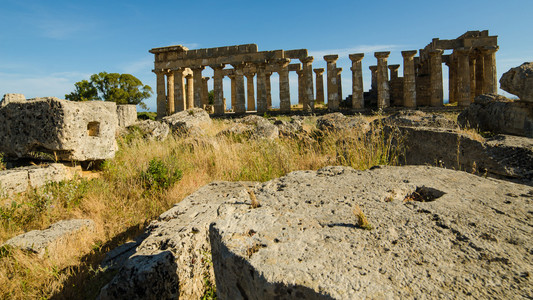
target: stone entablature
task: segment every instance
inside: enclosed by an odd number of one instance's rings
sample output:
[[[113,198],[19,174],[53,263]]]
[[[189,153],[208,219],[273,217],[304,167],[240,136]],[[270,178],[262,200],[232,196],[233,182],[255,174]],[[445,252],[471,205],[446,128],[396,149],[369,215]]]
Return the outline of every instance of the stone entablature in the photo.
[[[223,77],[231,78],[231,107],[234,112],[256,111],[261,114],[272,108],[272,101],[270,77],[274,73],[279,74],[280,111],[287,112],[291,110],[289,72],[296,72],[298,76],[298,104],[302,105],[303,111],[313,112],[315,102],[322,103],[326,97],[328,109],[334,111],[341,107],[342,95],[341,75],[342,69],[337,67],[338,54],[324,55],[326,68],[313,69],[314,58],[308,55],[308,49],[260,51],[255,43],[231,46],[191,50],[179,45],[156,48],[149,50],[155,57],[153,70],[157,78],[157,106],[158,118],[194,107],[206,108],[208,89],[207,84],[208,78],[201,76],[206,67],[213,69],[214,105],[214,114],[223,114],[226,108],[223,86]],[[366,95],[374,98],[379,108],[394,106],[416,107],[421,106],[443,106],[442,63],[449,67],[449,98],[451,103],[457,102],[461,106],[469,105],[476,96],[485,93],[495,93],[497,89],[495,53],[498,49],[496,36],[490,36],[486,31],[469,31],[455,39],[449,40],[434,39],[425,48],[418,51],[414,50],[402,51],[403,61],[403,77],[398,76],[399,65],[388,65],[389,52],[385,51],[373,53],[378,63],[370,68],[372,72],[372,84],[369,93],[363,92],[362,65],[363,53],[350,54],[352,77],[352,94],[350,106],[354,109],[363,109],[368,103]],[[324,72],[326,77],[327,94],[324,93]],[[444,50],[452,50],[452,54],[444,54]]]

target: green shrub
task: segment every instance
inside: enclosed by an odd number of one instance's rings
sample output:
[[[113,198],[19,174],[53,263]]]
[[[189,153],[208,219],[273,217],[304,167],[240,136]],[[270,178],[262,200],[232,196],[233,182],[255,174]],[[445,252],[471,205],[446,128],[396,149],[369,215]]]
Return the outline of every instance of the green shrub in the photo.
[[[172,186],[176,182],[180,180],[182,176],[182,171],[178,169],[173,170],[166,165],[165,162],[157,158],[153,158],[149,163],[148,168],[144,171],[142,171],[140,176],[143,186],[146,190],[155,191],[159,191],[166,190]]]

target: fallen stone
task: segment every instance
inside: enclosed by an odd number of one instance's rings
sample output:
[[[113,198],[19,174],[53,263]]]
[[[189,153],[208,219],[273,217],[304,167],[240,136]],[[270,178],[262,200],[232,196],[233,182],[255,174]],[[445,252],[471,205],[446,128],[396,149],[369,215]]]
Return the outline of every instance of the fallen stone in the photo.
[[[23,102],[27,100],[23,94],[7,93],[9,94],[4,94],[3,98],[0,101],[0,107],[2,107],[12,102]]]
[[[472,128],[483,131],[489,131],[495,133],[509,134],[533,138],[533,103],[510,100],[503,96],[494,94],[486,94],[476,97],[473,103],[460,113],[458,120],[459,125],[464,128]]]
[[[533,191],[531,187],[475,176],[467,173],[431,167],[409,166],[405,167],[380,167],[367,171],[357,171],[347,167],[327,167],[318,171],[298,171],[254,187],[255,195],[261,206],[252,210],[250,195],[243,193],[222,203],[217,210],[217,218],[210,227],[210,238],[218,297],[222,299],[405,299],[422,298],[433,299],[484,298],[517,299],[531,295],[531,275],[533,264],[529,258],[533,239],[531,234],[533,202]],[[358,221],[362,213],[371,226],[364,226]]]
[[[228,136],[241,137],[246,139],[250,138],[261,139],[268,139],[272,140],[279,137],[279,130],[276,126],[271,123],[266,119],[260,116],[250,115],[238,120],[232,125],[228,128],[223,130],[216,135],[223,135]]]
[[[65,242],[69,239],[74,238],[76,234],[83,230],[93,230],[95,226],[93,220],[83,219],[74,219],[70,220],[66,220],[60,221],[52,225],[48,228],[44,230],[34,230],[12,238],[4,243],[3,246],[7,245],[36,253],[42,258],[46,252],[53,252],[58,245]]]
[[[289,137],[296,137],[300,136],[304,133],[303,126],[302,127],[303,122],[299,120],[293,119],[292,118],[290,122],[282,120],[278,120],[274,121],[274,125],[278,127],[279,132],[280,136]]]
[[[117,105],[117,107],[118,127],[125,128],[129,126],[134,124],[137,120],[137,112],[136,105],[126,104]]]
[[[192,108],[187,110],[176,113],[170,116],[165,117],[161,120],[165,123],[167,123],[172,131],[177,134],[194,135],[201,135],[203,131],[201,127],[208,125],[212,123],[211,119],[206,111],[200,108]]]
[[[167,123],[157,121],[149,120],[142,120],[144,121],[139,121],[132,125],[128,127],[129,132],[130,131],[140,130],[139,131],[145,139],[161,141],[167,138],[168,134],[170,133],[170,129]]]
[[[50,182],[59,182],[65,180],[72,180],[77,176],[81,176],[82,171],[80,166],[68,166],[57,163],[53,163],[47,165],[23,167],[0,171],[0,196],[8,196],[17,193],[25,192],[29,188],[37,188],[45,185]]]
[[[316,125],[319,130],[324,131],[334,132],[341,131],[349,129],[360,129],[366,131],[369,129],[369,123],[361,117],[347,117],[342,114],[337,112],[328,114],[318,117],[316,121]]]
[[[502,75],[500,79],[500,87],[504,90],[519,97],[520,101],[533,102],[533,62],[526,62],[521,65],[517,67],[511,69]]]
[[[18,157],[31,157],[36,153],[45,153],[59,160],[72,161],[81,161],[102,160],[113,158],[118,148],[115,139],[117,124],[116,104],[112,102],[95,101],[77,102],[62,100],[52,97],[20,102],[12,102],[0,108],[0,152],[4,152],[7,156]]]
[[[408,126],[429,127],[448,128],[453,129],[458,127],[457,123],[441,115],[435,114],[426,113],[422,111],[416,110],[404,110],[396,113],[390,116],[374,121],[373,124],[380,123],[387,125]]]

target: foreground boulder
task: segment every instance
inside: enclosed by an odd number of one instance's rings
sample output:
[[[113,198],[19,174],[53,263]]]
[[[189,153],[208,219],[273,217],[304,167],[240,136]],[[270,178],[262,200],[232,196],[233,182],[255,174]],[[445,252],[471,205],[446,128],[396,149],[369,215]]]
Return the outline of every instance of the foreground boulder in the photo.
[[[360,129],[366,132],[369,128],[369,124],[366,120],[359,116],[353,117],[349,117],[345,116],[341,113],[337,112],[338,113],[331,113],[318,117],[316,121],[316,125],[319,130],[332,132],[341,131],[349,129]]]
[[[68,239],[74,239],[78,233],[84,230],[93,230],[95,225],[94,221],[85,219],[74,219],[70,220],[64,220],[56,223],[44,230],[34,230],[15,237],[5,242],[2,246],[10,246],[37,253],[40,257],[44,256],[46,252],[50,252],[55,251],[55,249],[59,244],[67,242]]]
[[[271,140],[275,139],[279,137],[280,131],[277,126],[272,124],[271,122],[264,118],[260,116],[254,115],[250,115],[238,120],[230,127],[218,133],[218,135],[232,136],[237,138],[241,137],[246,139],[248,138],[263,139],[267,139]]]
[[[46,153],[58,160],[79,161],[103,160],[113,158],[118,148],[116,143],[115,136],[118,124],[117,119],[116,106],[114,102],[93,101],[77,102],[63,100],[53,97],[49,97],[21,102],[11,102],[0,108],[0,152],[4,152],[6,155],[19,158],[24,157],[31,157],[36,153]]]
[[[430,127],[447,128],[454,129],[458,127],[456,122],[445,117],[441,115],[436,114],[428,113],[418,110],[404,110],[382,119],[377,120],[373,122],[374,127],[377,123],[381,123],[386,125],[409,126]]]
[[[476,97],[474,103],[461,112],[458,118],[458,122],[462,128],[472,128],[484,131],[489,131],[495,133],[509,134],[533,138],[533,102],[530,103],[526,102],[510,100],[503,96],[494,94],[487,94]]]
[[[144,138],[148,140],[154,140],[161,141],[165,139],[170,132],[169,124],[162,122],[150,120],[143,120],[139,121],[128,127],[128,130],[131,132],[138,131],[142,136]]]
[[[526,62],[519,66],[511,69],[502,75],[500,79],[500,83],[501,89],[506,91],[519,97],[520,100],[527,102],[533,102],[533,62]]]
[[[185,111],[182,111],[169,116],[162,118],[163,123],[167,123],[172,131],[177,134],[194,135],[202,135],[203,131],[202,126],[208,125],[212,123],[211,119],[206,111],[200,108],[192,108]]]
[[[327,167],[317,171],[298,171],[264,183],[236,182],[215,182],[201,188],[161,216],[148,227],[148,235],[112,281],[101,292],[101,299],[154,299],[177,298],[175,286],[179,286],[179,298],[199,299],[215,279],[218,299],[353,299],[376,298],[392,299],[417,298],[517,298],[530,296],[533,264],[530,257],[533,240],[531,233],[533,204],[533,187],[475,176],[464,172],[424,166],[403,167],[377,167],[367,171],[357,171],[348,167]],[[154,278],[153,289],[146,289],[146,278]],[[366,217],[369,226],[364,226],[358,218]],[[251,208],[254,197],[260,205],[256,208]],[[174,273],[169,274],[169,268],[175,268]],[[172,252],[173,260],[166,254]]]

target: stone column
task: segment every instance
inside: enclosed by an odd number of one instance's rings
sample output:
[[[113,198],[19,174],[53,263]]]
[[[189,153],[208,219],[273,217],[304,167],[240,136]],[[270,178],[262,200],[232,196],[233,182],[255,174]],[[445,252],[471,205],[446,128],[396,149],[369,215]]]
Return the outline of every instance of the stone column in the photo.
[[[303,84],[304,86],[303,79],[303,70],[297,70],[296,72],[298,76],[298,103],[299,105],[303,105],[303,88],[304,90]]]
[[[183,73],[184,69],[182,68],[178,68],[180,69],[174,70],[174,96],[175,102],[174,104],[175,112],[184,111],[186,106],[185,101],[185,90]]]
[[[202,106],[202,72],[205,67],[203,66],[195,66],[191,68],[193,72],[194,88],[194,107],[196,107],[201,108]]]
[[[157,106],[157,120],[161,119],[166,116],[166,102],[165,79],[165,75],[163,71],[161,70],[154,71],[156,74],[156,78]]]
[[[489,47],[485,47],[482,49],[484,69],[484,78],[483,93],[492,93],[496,94],[498,89],[497,82],[497,77],[496,58],[495,54],[499,48],[498,46],[491,46]]]
[[[247,90],[246,88],[247,94],[247,110],[250,111],[254,111],[256,110],[255,105],[255,98],[254,79],[255,73],[251,72],[245,72],[244,74],[246,78],[247,86]]]
[[[185,78],[186,78],[186,87],[187,91],[186,96],[186,109],[190,109],[194,107],[194,85],[193,76],[192,74],[188,74]]]
[[[373,65],[375,66],[369,66],[369,68],[371,72],[371,89],[376,91],[376,93],[378,88],[377,85],[377,66]]]
[[[403,106],[410,108],[416,108],[416,85],[415,74],[414,59],[413,59],[417,52],[416,50],[411,50],[409,51],[402,51],[403,61],[404,66],[403,73]]]
[[[208,92],[209,94],[208,85],[209,77],[203,77],[202,80],[202,108],[205,108],[206,105],[209,105],[209,97]]]
[[[225,110],[224,104],[223,81],[224,76],[223,69],[226,66],[223,64],[218,64],[209,66],[214,70],[213,82],[214,94],[214,110],[215,114],[224,114]]]
[[[455,68],[454,59],[452,55],[451,54],[449,60],[446,64],[448,68],[448,72],[449,78],[448,77],[449,93],[449,102],[450,104],[455,102]]]
[[[385,108],[390,106],[390,98],[388,78],[387,60],[391,52],[375,52],[374,54],[377,59],[377,74],[378,98],[377,102],[378,104],[378,108]]]
[[[288,66],[290,62],[290,59],[283,59],[285,60],[280,60],[278,68],[279,68],[278,75],[279,73],[279,78],[280,100],[280,112],[289,112],[291,107],[290,106],[290,94],[289,73]]]
[[[245,113],[246,111],[245,103],[246,103],[245,95],[244,78],[244,70],[245,63],[239,64],[233,65],[233,66],[235,70],[235,96],[236,94],[235,103],[235,110],[234,108],[235,113]]]
[[[342,103],[343,98],[342,87],[342,80],[341,76],[342,72],[342,68],[337,68],[337,81],[338,93],[339,105],[341,101]]]
[[[398,79],[398,70],[400,66],[399,64],[395,64],[393,65],[388,65],[388,69],[390,70],[390,80]]]
[[[437,107],[443,106],[443,89],[442,66],[442,58],[443,50],[439,49],[429,50],[430,62],[430,106]]]
[[[174,112],[174,84],[174,75],[173,71],[169,70],[166,74],[167,78],[167,92],[166,111],[166,115],[172,115]]]
[[[314,97],[313,78],[312,62],[315,59],[311,56],[304,58],[300,59],[301,63],[302,61],[303,79],[303,110],[304,112],[313,111],[314,109]]]
[[[475,70],[476,62],[475,51],[472,49],[469,55],[469,61],[470,81],[470,102],[473,103],[475,97],[476,83],[476,68]]]
[[[478,96],[483,94],[484,82],[484,57],[480,51],[476,51],[475,68],[475,96]]]
[[[235,75],[233,74],[228,75],[229,79],[230,77],[231,83],[231,108],[234,112],[235,111],[236,99],[236,92]]]
[[[352,62],[352,66],[350,69],[352,72],[352,109],[359,109],[364,108],[364,92],[363,88],[362,67],[362,60],[364,57],[364,53],[357,53],[355,54],[349,54],[349,57]]]
[[[328,109],[335,111],[339,109],[338,87],[337,78],[337,69],[336,62],[338,58],[338,55],[327,55],[323,57],[327,64],[327,81],[328,103]]]
[[[266,62],[264,63],[259,63],[256,65],[257,75],[257,112],[260,114],[264,114],[267,110],[267,99],[266,76]]]
[[[266,87],[267,105],[267,109],[271,109],[272,108],[272,104],[271,85],[271,78],[272,72],[265,72],[265,81]]]
[[[454,50],[454,54],[456,54],[458,62],[457,63],[457,101],[459,106],[469,106],[471,102],[470,101],[470,79],[469,56],[470,48],[459,48]]]
[[[324,95],[324,87],[323,78],[324,68],[319,68],[312,70],[314,71],[316,75],[315,79],[316,83],[316,103],[324,104],[325,100]]]

